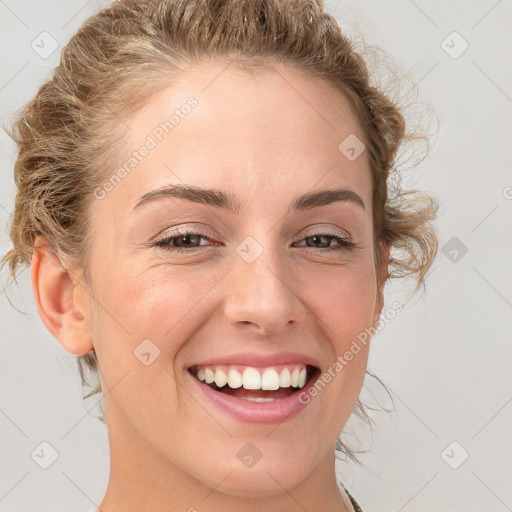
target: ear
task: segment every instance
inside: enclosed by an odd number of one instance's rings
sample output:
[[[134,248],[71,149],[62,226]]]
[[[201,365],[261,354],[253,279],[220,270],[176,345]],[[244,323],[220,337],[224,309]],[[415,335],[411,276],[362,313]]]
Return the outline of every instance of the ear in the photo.
[[[377,281],[376,304],[372,325],[376,330],[384,304],[384,286],[388,272],[391,246],[388,245],[381,242],[379,245],[380,257],[380,265],[377,271]]]
[[[87,292],[82,271],[78,268],[68,271],[64,268],[60,259],[50,247],[47,241],[40,236],[36,236],[31,264],[31,277],[34,296],[39,314],[44,324],[52,334],[61,344],[66,351],[76,355],[82,355],[94,349],[88,329],[86,318],[88,316],[86,296]]]

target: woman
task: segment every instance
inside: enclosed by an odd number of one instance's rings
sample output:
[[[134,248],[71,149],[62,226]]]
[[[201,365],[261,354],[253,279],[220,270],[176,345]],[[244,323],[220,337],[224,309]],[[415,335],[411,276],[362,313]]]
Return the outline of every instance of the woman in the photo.
[[[368,360],[369,340],[360,335],[377,327],[384,305],[384,284],[391,276],[416,275],[419,288],[437,250],[437,238],[429,224],[438,209],[435,201],[424,194],[388,189],[396,152],[406,138],[405,121],[398,107],[372,85],[364,62],[319,1],[262,1],[119,0],[85,22],[62,52],[61,63],[14,123],[12,134],[20,149],[15,168],[17,192],[11,235],[13,248],[4,258],[13,275],[20,264],[30,264],[35,299],[42,321],[67,351],[78,356],[79,368],[97,372],[103,396],[110,443],[111,474],[99,511],[247,510],[360,510],[356,502],[335,478],[335,448],[354,456],[337,438],[358,402]],[[393,247],[403,252],[391,257]]]

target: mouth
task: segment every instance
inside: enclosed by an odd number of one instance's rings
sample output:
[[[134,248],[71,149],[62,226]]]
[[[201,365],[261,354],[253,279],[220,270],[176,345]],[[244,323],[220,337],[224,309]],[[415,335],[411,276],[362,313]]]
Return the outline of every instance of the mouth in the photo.
[[[242,400],[246,400],[259,403],[270,402],[287,398],[304,388],[321,369],[310,364],[290,364],[288,365],[278,365],[264,368],[241,365],[215,365],[205,366],[195,365],[188,368],[189,373],[198,381],[207,386],[214,391],[226,395]]]

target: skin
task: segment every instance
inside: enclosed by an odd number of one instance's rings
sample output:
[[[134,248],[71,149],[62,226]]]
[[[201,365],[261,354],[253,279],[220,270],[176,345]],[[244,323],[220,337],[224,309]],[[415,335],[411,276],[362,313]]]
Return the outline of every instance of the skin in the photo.
[[[325,372],[365,328],[376,325],[383,306],[382,279],[388,263],[389,249],[381,247],[384,264],[377,270],[374,258],[371,177],[366,152],[351,162],[337,148],[350,133],[365,138],[348,101],[332,85],[283,65],[254,75],[214,62],[190,69],[178,84],[157,94],[136,114],[124,121],[130,126],[126,146],[130,152],[140,147],[153,129],[192,94],[199,103],[103,200],[91,199],[90,218],[94,230],[91,257],[91,282],[86,282],[79,266],[67,271],[38,237],[32,263],[33,286],[40,317],[68,352],[79,355],[95,349],[101,367],[99,372],[109,430],[111,470],[107,491],[100,507],[103,512],[153,510],[246,511],[353,510],[345,493],[338,490],[335,475],[334,443],[352,411],[363,382],[369,345],[365,346],[299,415],[277,426],[243,423],[205,402],[186,379],[187,366],[202,360],[246,351],[267,353],[291,351],[316,357]],[[133,211],[134,205],[143,194],[167,184],[182,183],[235,193],[243,204],[239,214],[174,198],[162,198]],[[301,194],[327,188],[347,188],[359,194],[367,210],[349,202],[339,202],[294,214],[288,210],[292,200]],[[158,234],[169,234],[179,226],[206,237],[189,243],[188,255],[149,245]],[[357,249],[325,252],[338,244],[335,239],[310,240],[317,229],[351,237]],[[262,254],[250,264],[240,257],[235,248],[250,235],[264,248]],[[160,349],[160,355],[147,367],[132,352],[148,337]],[[249,441],[261,451],[261,459],[248,469],[235,454]]]

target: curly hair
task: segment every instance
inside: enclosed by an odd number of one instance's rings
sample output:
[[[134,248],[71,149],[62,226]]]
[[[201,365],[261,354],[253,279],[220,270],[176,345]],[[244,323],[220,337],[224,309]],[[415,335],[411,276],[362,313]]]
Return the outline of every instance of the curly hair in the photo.
[[[13,173],[17,189],[10,235],[13,247],[3,256],[1,267],[8,265],[15,282],[18,267],[30,264],[35,236],[42,235],[66,267],[80,266],[89,280],[90,233],[88,212],[93,198],[93,192],[117,166],[123,153],[122,117],[140,110],[152,95],[169,86],[184,72],[200,62],[224,62],[244,70],[270,69],[274,63],[288,65],[322,79],[335,86],[353,105],[364,134],[373,185],[373,217],[376,267],[380,264],[379,244],[386,244],[392,251],[385,282],[389,278],[411,276],[417,278],[414,293],[420,288],[437,253],[438,239],[429,221],[434,220],[439,206],[431,196],[417,190],[403,190],[397,179],[396,159],[398,148],[418,136],[407,133],[405,117],[399,105],[374,83],[364,56],[357,50],[353,40],[343,33],[335,18],[324,11],[323,0],[118,0],[86,20],[62,50],[59,64],[34,97],[18,113],[8,133],[19,147]],[[77,358],[83,386],[86,382],[85,371],[97,373],[98,362],[94,350]],[[337,448],[356,461],[354,453],[338,440]],[[365,416],[364,409],[358,400],[354,413]],[[99,385],[85,398],[102,391]]]

